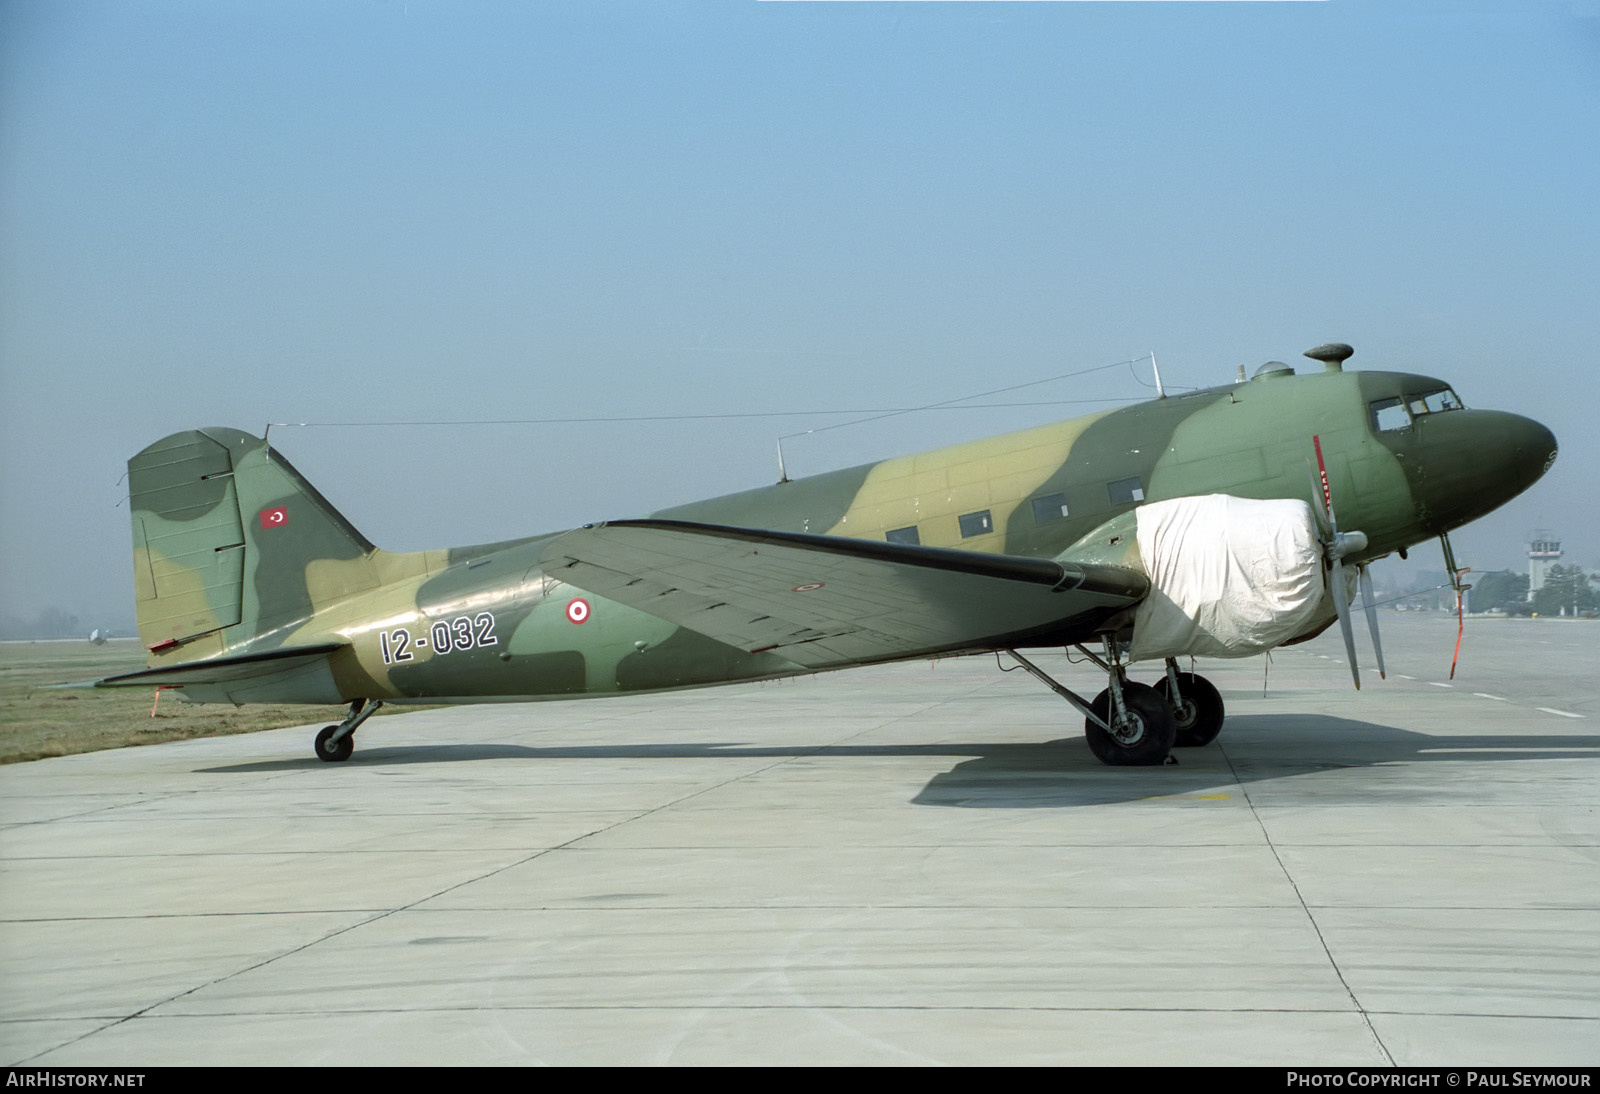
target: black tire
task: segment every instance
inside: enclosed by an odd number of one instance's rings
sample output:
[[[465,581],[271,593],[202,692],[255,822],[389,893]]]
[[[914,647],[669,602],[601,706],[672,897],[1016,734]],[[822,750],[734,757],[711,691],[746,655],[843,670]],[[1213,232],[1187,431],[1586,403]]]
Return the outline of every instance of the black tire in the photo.
[[[1115,766],[1155,766],[1165,762],[1174,744],[1176,732],[1170,705],[1155,689],[1141,684],[1128,682],[1123,684],[1123,704],[1127,715],[1121,727],[1111,720],[1112,703],[1109,690],[1102,691],[1091,705],[1091,711],[1111,725],[1114,732],[1108,732],[1086,718],[1085,733],[1090,749],[1101,762]]]
[[[1171,678],[1163,677],[1156,683],[1155,689],[1173,710],[1177,747],[1201,747],[1214,741],[1221,731],[1225,716],[1224,704],[1216,688],[1205,677],[1190,673],[1178,673],[1181,702],[1175,709],[1171,701]]]
[[[353,733],[335,742],[332,738],[339,726],[331,725],[321,730],[316,736],[314,746],[317,757],[324,762],[341,762],[349,759],[353,752]]]

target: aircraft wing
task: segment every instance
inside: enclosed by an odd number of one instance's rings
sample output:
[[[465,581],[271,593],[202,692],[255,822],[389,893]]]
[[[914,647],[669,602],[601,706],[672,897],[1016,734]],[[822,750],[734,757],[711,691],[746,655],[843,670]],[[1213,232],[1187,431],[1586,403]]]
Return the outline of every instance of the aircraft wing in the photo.
[[[1101,621],[1139,601],[1149,591],[1146,577],[1128,569],[808,534],[778,532],[664,520],[632,520],[587,526],[559,537],[542,552],[541,564],[548,575],[752,653],[768,651],[812,669],[953,651],[1081,641]]]

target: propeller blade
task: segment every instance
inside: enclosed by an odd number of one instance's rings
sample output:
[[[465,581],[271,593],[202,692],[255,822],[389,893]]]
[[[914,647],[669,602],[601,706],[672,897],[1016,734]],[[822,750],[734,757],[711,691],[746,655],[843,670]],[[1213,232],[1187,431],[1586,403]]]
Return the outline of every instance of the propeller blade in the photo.
[[[1338,535],[1338,527],[1331,496],[1331,490],[1319,435],[1313,435],[1313,442],[1318,468],[1318,479],[1314,480],[1314,492],[1318,493],[1326,510],[1328,523],[1336,540]]]
[[[1345,580],[1342,563],[1336,555],[1328,572],[1331,590],[1346,650],[1355,688],[1360,689],[1359,670],[1356,655],[1350,613],[1348,584]]]
[[[1312,508],[1318,531],[1325,540],[1329,533],[1329,523],[1327,513],[1322,503],[1322,496],[1315,469],[1307,458],[1306,464],[1308,476],[1311,487]]]
[[[1322,510],[1318,515],[1324,548],[1325,574],[1334,603],[1355,688],[1361,687],[1350,613],[1351,592],[1344,573],[1343,558],[1366,550],[1369,542],[1367,536],[1359,530],[1341,534],[1338,529],[1326,464],[1319,435],[1313,435],[1312,439],[1318,467],[1312,477],[1312,493],[1314,501],[1313,511]],[[1378,657],[1380,676],[1385,679],[1372,598],[1363,585],[1363,595]],[[1358,574],[1365,578],[1365,566],[1358,566]]]
[[[1363,564],[1358,571],[1360,578],[1361,594],[1381,679],[1387,680],[1377,618],[1373,585],[1369,567]]]

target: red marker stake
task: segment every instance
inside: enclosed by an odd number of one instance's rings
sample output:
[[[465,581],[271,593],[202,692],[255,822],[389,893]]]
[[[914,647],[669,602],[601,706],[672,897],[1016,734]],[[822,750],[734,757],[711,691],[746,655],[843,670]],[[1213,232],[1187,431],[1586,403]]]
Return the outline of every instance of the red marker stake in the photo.
[[[1470,587],[1462,584],[1461,578],[1471,570],[1465,568],[1458,571],[1453,575],[1456,594],[1458,617],[1458,634],[1453,655],[1449,678],[1453,680],[1457,665],[1458,658],[1464,632],[1463,593],[1465,589]]]

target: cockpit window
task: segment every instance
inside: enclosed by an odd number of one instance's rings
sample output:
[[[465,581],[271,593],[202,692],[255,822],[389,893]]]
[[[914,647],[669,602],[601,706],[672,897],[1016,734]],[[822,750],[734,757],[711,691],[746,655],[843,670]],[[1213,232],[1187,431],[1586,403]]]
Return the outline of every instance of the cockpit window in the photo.
[[[1462,409],[1462,405],[1455,393],[1447,388],[1415,396],[1409,396],[1408,401],[1411,412],[1414,416],[1429,413],[1436,413],[1453,410]]]
[[[1374,401],[1371,405],[1373,424],[1378,431],[1396,430],[1408,427],[1411,423],[1411,417],[1406,408],[1404,399],[1394,397]]]
[[[1463,409],[1463,404],[1452,390],[1444,388],[1428,392],[1388,398],[1373,401],[1370,405],[1373,426],[1380,431],[1400,430],[1409,427],[1413,421],[1426,415]]]

